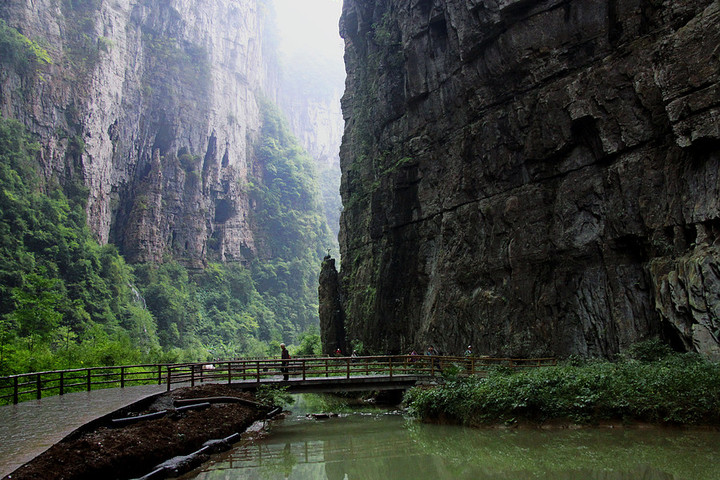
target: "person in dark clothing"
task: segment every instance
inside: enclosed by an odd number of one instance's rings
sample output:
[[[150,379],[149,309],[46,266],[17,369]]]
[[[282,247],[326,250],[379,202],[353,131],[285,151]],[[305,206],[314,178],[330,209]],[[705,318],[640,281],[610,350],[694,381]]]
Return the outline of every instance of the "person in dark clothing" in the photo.
[[[291,357],[284,343],[280,343],[281,350],[282,366],[281,371],[283,374],[283,379],[287,381],[289,379],[288,370],[287,366],[289,362],[288,361]]]

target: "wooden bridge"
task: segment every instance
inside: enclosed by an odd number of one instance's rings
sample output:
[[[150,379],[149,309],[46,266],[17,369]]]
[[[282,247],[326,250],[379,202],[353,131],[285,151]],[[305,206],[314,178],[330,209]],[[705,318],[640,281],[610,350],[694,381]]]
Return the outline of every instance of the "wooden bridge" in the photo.
[[[555,358],[518,359],[506,358],[400,355],[395,356],[325,357],[307,357],[287,360],[275,359],[240,359],[198,363],[133,365],[112,367],[95,367],[23,374],[0,378],[0,404],[17,403],[23,400],[39,399],[45,396],[79,391],[135,385],[165,385],[168,391],[179,386],[193,386],[204,383],[228,383],[243,389],[253,390],[262,384],[286,387],[289,392],[329,392],[407,389],[419,383],[431,383],[444,374],[467,375],[484,375],[489,368],[500,366],[511,368],[535,368],[556,365]]]

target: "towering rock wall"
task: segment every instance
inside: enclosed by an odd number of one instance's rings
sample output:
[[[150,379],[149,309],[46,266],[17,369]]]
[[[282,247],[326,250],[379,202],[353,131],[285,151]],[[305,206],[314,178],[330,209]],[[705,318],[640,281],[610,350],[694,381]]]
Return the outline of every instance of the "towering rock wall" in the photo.
[[[283,89],[284,95],[281,95],[280,103],[287,115],[291,129],[300,142],[310,155],[315,159],[320,170],[327,170],[339,168],[339,151],[344,123],[340,106],[342,91],[342,85],[338,89],[327,91],[328,95],[320,98],[313,98],[291,90],[287,91]]]
[[[315,98],[298,95],[281,95],[280,103],[289,120],[291,129],[302,145],[315,161],[317,167],[324,213],[327,223],[332,235],[332,244],[327,247],[336,252],[338,248],[337,240],[339,232],[339,219],[341,208],[341,201],[339,191],[340,175],[339,152],[344,123],[340,107],[341,89],[327,92],[331,94],[324,98]],[[286,93],[284,89],[280,91]]]
[[[75,184],[87,189],[88,220],[101,242],[114,241],[131,261],[159,261],[168,252],[198,267],[208,258],[243,261],[256,254],[257,248],[249,215],[248,176],[253,171],[252,144],[258,134],[260,123],[258,100],[264,95],[274,100],[276,87],[274,56],[265,39],[267,15],[264,0],[174,0],[159,2],[147,0],[4,0],[0,6],[0,17],[27,37],[47,47],[54,63],[31,77],[4,67],[0,74],[0,107],[4,115],[16,117],[41,139],[46,175],[59,177],[65,185]]]
[[[460,353],[469,342],[478,353],[527,356],[580,354],[610,356],[637,341],[658,334],[677,347],[717,357],[720,333],[720,195],[720,2],[716,0],[411,0],[345,0],[341,29],[346,42],[347,90],[342,103],[346,126],[341,153],[343,212],[341,222],[342,285],[348,340],[360,339],[372,351],[404,352],[433,343],[446,353]]]
[[[279,103],[288,118],[291,129],[302,145],[313,158],[318,168],[325,214],[335,242],[332,246],[332,251],[337,251],[337,242],[341,204],[339,189],[340,175],[339,152],[344,123],[340,102],[344,87],[344,67],[340,58],[331,58],[327,52],[300,51],[296,50],[286,55],[283,62],[283,73],[280,85]]]

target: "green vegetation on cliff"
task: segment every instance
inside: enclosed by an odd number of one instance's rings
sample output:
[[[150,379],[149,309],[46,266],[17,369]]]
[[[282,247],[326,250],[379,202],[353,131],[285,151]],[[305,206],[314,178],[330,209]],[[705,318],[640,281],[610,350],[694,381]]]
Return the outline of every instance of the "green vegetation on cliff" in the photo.
[[[56,182],[39,177],[36,156],[39,149],[17,121],[0,118],[0,375],[50,369],[160,361],[201,360],[276,353],[278,342],[295,343],[306,353],[317,351],[317,272],[329,235],[321,213],[313,165],[288,132],[278,114],[268,106],[262,144],[257,149],[264,169],[250,189],[257,206],[253,221],[259,226],[262,257],[250,265],[212,263],[202,270],[190,270],[172,258],[160,265],[128,265],[113,245],[99,245],[87,226],[82,195],[69,199]]]
[[[577,423],[594,423],[605,420],[637,421],[674,424],[720,424],[720,366],[693,354],[665,354],[660,356],[639,355],[616,362],[601,361],[580,363],[569,361],[559,366],[530,370],[515,371],[508,369],[496,369],[489,372],[487,378],[456,378],[439,387],[431,389],[413,389],[405,396],[412,414],[426,420],[440,419],[467,425],[480,425],[523,421],[540,422],[565,418]]]
[[[18,122],[4,119],[0,121],[0,373],[35,370],[53,367],[67,367],[84,363],[97,364],[132,362],[158,349],[153,318],[135,299],[132,289],[132,276],[130,270],[113,246],[99,246],[86,226],[84,211],[80,203],[70,203],[57,184],[43,181],[36,173],[35,155],[40,146],[31,142]]]
[[[290,133],[285,121],[275,107],[267,103],[263,107],[264,122],[257,150],[257,156],[262,167],[251,185],[250,193],[257,206],[252,212],[252,218],[259,233],[259,258],[252,266],[253,276],[266,305],[276,314],[283,331],[295,334],[318,324],[317,283],[321,261],[328,248],[333,244],[327,224],[323,216],[315,168],[312,160]],[[263,336],[279,340],[279,331],[263,331]]]
[[[24,74],[30,74],[35,72],[43,66],[52,63],[51,59],[47,51],[34,41],[26,37],[13,28],[7,25],[4,20],[0,20],[0,62],[5,63],[11,66],[16,70]]]

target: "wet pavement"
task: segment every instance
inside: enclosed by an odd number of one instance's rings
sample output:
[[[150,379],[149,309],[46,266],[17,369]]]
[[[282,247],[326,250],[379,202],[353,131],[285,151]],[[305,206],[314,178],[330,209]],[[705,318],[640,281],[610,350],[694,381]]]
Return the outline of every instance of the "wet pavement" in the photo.
[[[43,452],[78,428],[94,420],[149,396],[166,391],[166,385],[149,385],[71,393],[60,396],[52,396],[41,399],[22,402],[16,405],[0,406],[0,479],[4,477]]]

